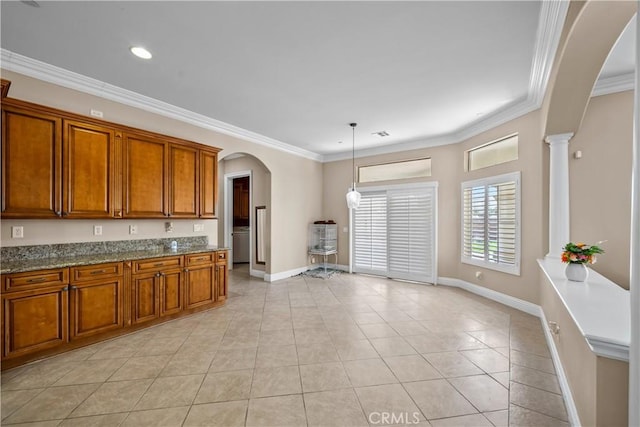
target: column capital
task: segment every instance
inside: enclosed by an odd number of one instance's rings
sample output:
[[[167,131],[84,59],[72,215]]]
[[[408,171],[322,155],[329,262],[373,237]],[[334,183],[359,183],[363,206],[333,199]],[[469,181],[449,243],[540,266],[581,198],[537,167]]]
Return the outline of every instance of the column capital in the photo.
[[[557,134],[551,135],[547,135],[544,140],[550,145],[553,145],[559,143],[568,143],[570,139],[574,136],[574,132],[571,132],[567,133]]]

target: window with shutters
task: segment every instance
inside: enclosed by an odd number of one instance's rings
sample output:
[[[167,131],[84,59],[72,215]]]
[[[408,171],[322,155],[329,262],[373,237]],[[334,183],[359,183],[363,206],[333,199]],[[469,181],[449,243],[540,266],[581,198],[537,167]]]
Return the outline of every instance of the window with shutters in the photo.
[[[436,248],[437,218],[437,182],[426,184],[390,186],[371,188],[358,188],[362,195],[360,206],[353,213],[353,263],[354,271],[361,273],[374,274],[400,279],[434,283],[437,278]]]
[[[508,174],[462,183],[462,235],[461,262],[467,263],[516,275],[520,275],[520,172]]]

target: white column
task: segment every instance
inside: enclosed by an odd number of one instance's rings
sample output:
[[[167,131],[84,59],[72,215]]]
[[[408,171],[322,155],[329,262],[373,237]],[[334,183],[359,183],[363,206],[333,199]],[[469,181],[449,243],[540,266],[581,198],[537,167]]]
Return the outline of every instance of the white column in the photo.
[[[630,290],[631,312],[631,339],[629,365],[629,426],[640,426],[640,116],[640,53],[636,50],[636,73],[634,119],[634,134],[632,159],[631,230],[630,255]],[[640,46],[640,28],[636,27],[636,46]],[[640,6],[640,0],[637,5]]]
[[[563,246],[569,242],[570,228],[569,205],[569,155],[568,144],[574,133],[562,133],[564,134],[549,135],[545,139],[550,148],[549,210],[549,250],[545,258],[555,259],[560,260]]]

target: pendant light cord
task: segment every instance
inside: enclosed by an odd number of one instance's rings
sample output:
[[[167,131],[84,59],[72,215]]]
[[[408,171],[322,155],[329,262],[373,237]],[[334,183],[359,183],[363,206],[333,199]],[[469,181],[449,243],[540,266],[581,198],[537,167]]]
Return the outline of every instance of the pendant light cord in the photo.
[[[357,125],[357,123],[349,123],[352,128],[352,173],[353,177],[352,186],[352,190],[355,190],[355,138],[355,128]]]

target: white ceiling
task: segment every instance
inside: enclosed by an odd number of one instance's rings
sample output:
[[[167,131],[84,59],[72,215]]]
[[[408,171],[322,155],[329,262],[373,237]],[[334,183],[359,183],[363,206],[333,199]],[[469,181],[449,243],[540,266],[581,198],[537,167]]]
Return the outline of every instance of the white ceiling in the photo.
[[[351,147],[350,121],[358,122],[356,141],[358,150],[369,150],[395,143],[399,147],[435,145],[494,114],[506,111],[531,96],[532,81],[536,76],[537,35],[540,29],[541,2],[517,1],[483,2],[242,2],[139,2],[41,1],[38,8],[20,2],[1,1],[1,48],[177,106],[328,158],[337,158]],[[615,57],[612,75],[633,71],[633,36],[625,45],[627,52]],[[142,44],[155,55],[147,62],[132,56],[127,48]],[[371,134],[384,129],[391,135],[383,138]]]

